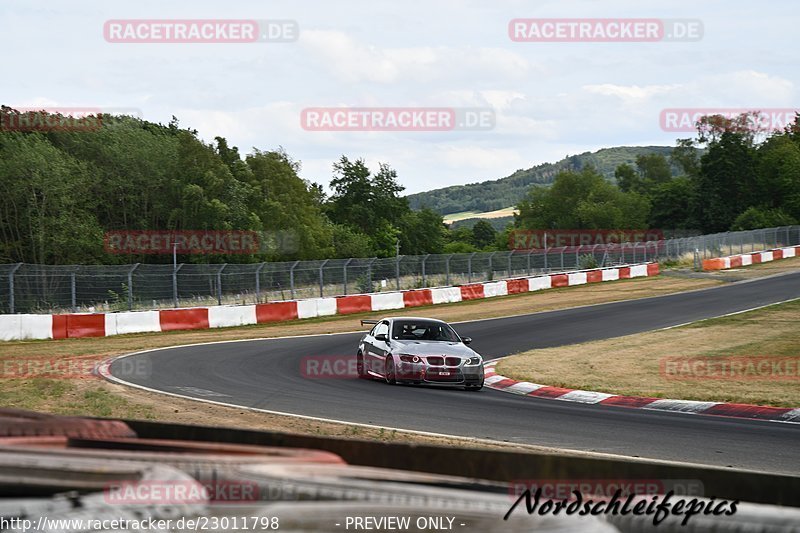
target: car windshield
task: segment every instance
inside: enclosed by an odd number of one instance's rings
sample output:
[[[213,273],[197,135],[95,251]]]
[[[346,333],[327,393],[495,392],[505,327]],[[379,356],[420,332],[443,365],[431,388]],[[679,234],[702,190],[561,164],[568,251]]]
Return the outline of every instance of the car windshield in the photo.
[[[459,338],[453,329],[448,325],[440,322],[417,320],[399,320],[394,322],[392,329],[392,338],[396,340],[412,340],[439,341],[458,342]]]

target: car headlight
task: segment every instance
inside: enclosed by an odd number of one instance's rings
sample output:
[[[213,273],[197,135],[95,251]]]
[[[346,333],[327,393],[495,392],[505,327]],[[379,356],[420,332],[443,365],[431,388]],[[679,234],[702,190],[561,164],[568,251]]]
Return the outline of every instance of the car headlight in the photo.
[[[481,357],[479,356],[468,358],[464,364],[466,366],[476,366],[481,364]]]
[[[411,363],[420,363],[421,361],[420,357],[415,355],[400,355],[400,360],[404,362]]]

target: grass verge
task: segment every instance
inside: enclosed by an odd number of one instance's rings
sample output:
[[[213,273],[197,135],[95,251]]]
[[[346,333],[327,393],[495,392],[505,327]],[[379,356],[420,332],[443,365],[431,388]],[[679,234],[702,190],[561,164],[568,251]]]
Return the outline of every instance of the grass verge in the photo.
[[[796,408],[800,406],[800,301],[793,301],[726,317],[711,319],[676,328],[556,348],[528,351],[500,361],[496,368],[498,373],[519,380],[562,387],[637,396],[754,404]],[[732,361],[746,365],[732,375],[727,364]],[[702,365],[689,361],[683,358],[700,358]],[[714,365],[713,378],[708,377],[710,365]],[[756,366],[767,359],[768,366]],[[776,367],[776,358],[785,358]]]

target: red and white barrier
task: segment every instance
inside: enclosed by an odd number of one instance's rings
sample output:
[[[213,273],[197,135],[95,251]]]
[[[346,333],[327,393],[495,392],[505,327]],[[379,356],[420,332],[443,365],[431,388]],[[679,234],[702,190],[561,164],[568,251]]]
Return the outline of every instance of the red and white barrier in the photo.
[[[795,257],[800,255],[800,246],[793,246],[764,251],[755,252],[724,257],[708,259],[702,260],[702,269],[705,271],[730,269],[783,259]]]
[[[565,287],[637,277],[659,275],[658,263],[649,263],[620,267],[616,267],[468,284],[459,286],[424,289],[275,302],[254,305],[224,306],[113,313],[42,315],[0,315],[0,341],[32,339],[57,339],[81,337],[98,337],[132,333],[206,329],[278,322],[334,315],[373,312],[475,300],[561,287]],[[782,250],[781,257],[794,256],[794,248],[789,252]],[[767,256],[760,255],[758,260],[777,257],[774,251]]]

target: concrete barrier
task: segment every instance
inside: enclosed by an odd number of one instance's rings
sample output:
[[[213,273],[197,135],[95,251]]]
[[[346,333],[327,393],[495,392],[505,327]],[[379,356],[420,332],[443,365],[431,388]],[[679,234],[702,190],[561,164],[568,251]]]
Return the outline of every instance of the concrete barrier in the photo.
[[[623,279],[630,277],[658,275],[658,264],[644,264],[538,276],[426,289],[273,302],[253,305],[174,309],[151,311],[96,314],[30,315],[0,315],[0,341],[105,336],[134,333],[231,327],[261,323],[267,323],[345,314],[362,313],[450,303],[530,292],[547,289]],[[790,252],[781,253],[783,258],[795,251],[793,247]],[[753,254],[754,259],[761,261],[761,254]]]

